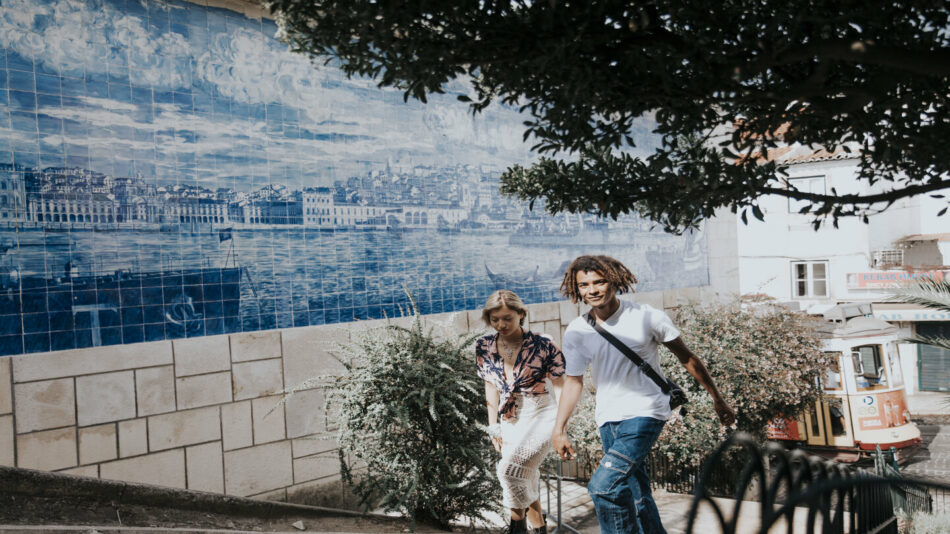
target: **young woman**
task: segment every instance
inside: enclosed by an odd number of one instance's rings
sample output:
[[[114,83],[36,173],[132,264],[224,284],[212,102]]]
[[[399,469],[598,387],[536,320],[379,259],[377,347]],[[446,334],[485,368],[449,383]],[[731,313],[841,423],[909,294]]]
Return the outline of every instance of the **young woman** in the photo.
[[[503,503],[512,512],[509,533],[516,534],[531,530],[546,534],[546,528],[539,499],[539,467],[544,457],[551,449],[551,435],[556,416],[556,404],[546,386],[545,379],[550,379],[557,393],[563,381],[564,358],[561,352],[548,337],[522,329],[527,311],[517,294],[507,290],[498,290],[490,296],[482,312],[482,320],[497,332],[478,338],[476,345],[477,374],[485,380],[485,391],[492,444],[502,457],[496,469],[503,491]]]

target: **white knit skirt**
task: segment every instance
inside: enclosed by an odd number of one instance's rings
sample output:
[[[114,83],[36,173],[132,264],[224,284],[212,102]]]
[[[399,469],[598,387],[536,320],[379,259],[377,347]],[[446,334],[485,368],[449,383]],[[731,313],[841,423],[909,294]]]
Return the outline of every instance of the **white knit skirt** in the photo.
[[[516,401],[516,420],[502,420],[501,425],[502,448],[500,460],[497,467],[497,474],[503,490],[503,505],[509,508],[525,508],[539,498],[539,490],[540,466],[545,456],[552,451],[551,438],[556,418],[557,406],[550,394],[534,396],[519,396]]]

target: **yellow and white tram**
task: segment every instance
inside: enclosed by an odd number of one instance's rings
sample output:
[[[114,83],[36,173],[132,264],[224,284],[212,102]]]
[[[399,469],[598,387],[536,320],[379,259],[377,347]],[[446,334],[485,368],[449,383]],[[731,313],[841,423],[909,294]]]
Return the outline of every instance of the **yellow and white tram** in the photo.
[[[822,381],[822,396],[797,419],[782,419],[775,421],[769,430],[769,439],[798,443],[814,452],[843,461],[856,461],[872,452],[879,446],[884,450],[891,448],[901,449],[921,443],[920,431],[911,420],[906,401],[903,378],[897,344],[900,337],[898,327],[878,319],[861,316],[849,319],[841,324],[829,323],[822,349],[838,356]]]

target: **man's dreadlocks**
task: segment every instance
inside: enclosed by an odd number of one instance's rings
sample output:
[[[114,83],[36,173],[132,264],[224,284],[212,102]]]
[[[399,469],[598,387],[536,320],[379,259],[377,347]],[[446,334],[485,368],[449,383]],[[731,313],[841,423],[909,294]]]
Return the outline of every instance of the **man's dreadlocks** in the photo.
[[[635,275],[619,261],[611,257],[602,255],[585,255],[577,258],[571,263],[565,274],[560,288],[563,295],[575,303],[580,300],[580,294],[577,287],[576,276],[578,272],[600,272],[611,286],[620,294],[634,291],[634,286],[638,281]]]

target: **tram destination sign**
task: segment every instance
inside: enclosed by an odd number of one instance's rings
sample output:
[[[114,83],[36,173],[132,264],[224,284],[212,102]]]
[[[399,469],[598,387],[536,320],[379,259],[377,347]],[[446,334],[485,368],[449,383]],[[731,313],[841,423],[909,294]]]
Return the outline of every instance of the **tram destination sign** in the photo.
[[[950,280],[950,271],[946,270],[912,271],[875,271],[869,272],[847,273],[846,277],[847,289],[883,289],[907,285],[924,280],[933,280],[937,281]]]

